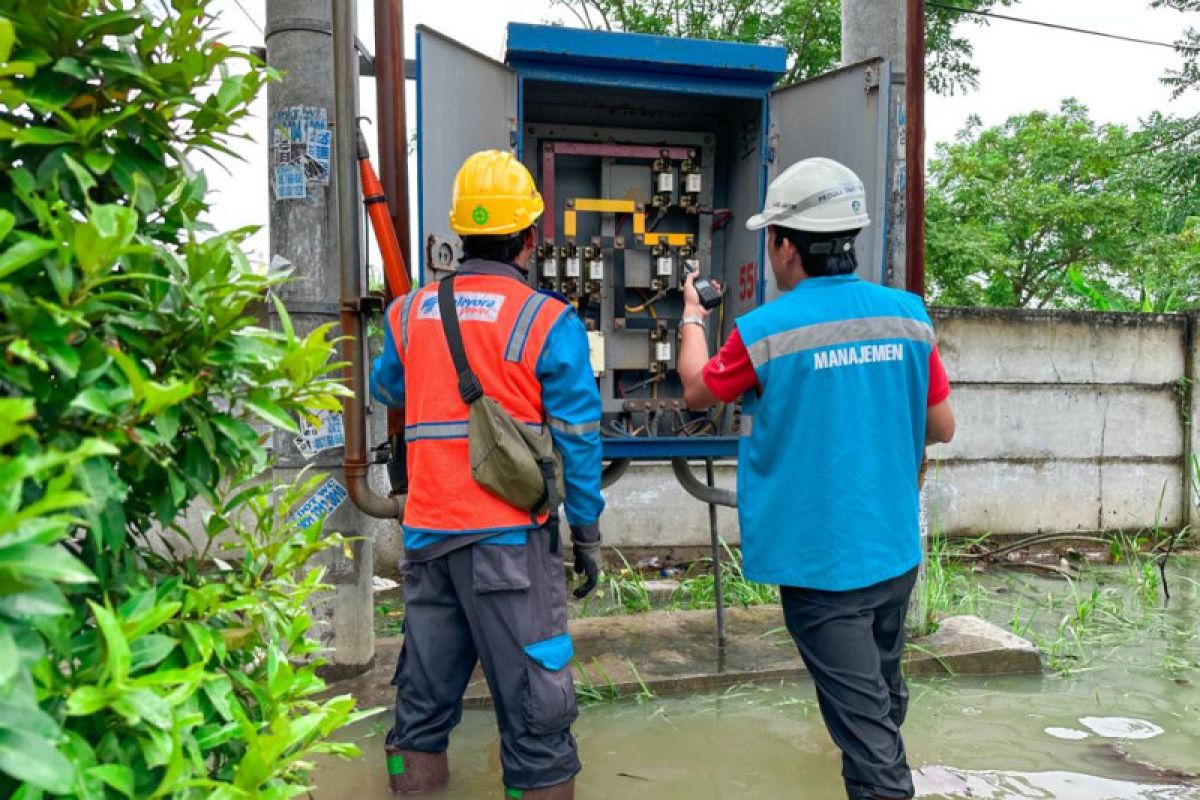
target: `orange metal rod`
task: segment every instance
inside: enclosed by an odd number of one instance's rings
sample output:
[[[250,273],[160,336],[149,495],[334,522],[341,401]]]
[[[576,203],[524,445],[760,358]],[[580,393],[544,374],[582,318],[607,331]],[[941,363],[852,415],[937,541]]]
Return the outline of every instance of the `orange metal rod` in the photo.
[[[359,130],[357,134],[357,151],[363,195],[363,203],[379,246],[383,261],[385,278],[388,284],[390,297],[399,297],[411,291],[411,280],[400,249],[396,233],[387,205],[387,200],[380,181],[371,163],[365,138]]]

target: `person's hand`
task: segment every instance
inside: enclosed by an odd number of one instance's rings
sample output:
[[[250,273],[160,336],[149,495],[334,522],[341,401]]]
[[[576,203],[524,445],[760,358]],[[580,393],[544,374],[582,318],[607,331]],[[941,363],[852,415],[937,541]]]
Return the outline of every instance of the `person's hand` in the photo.
[[[575,599],[583,599],[595,589],[599,578],[600,562],[600,539],[598,526],[571,526],[571,533],[575,574],[584,576],[585,580],[572,592]]]
[[[710,312],[704,308],[700,303],[699,295],[694,285],[698,273],[693,271],[685,276],[683,284],[684,306],[684,316],[698,316],[704,318],[708,316]]]

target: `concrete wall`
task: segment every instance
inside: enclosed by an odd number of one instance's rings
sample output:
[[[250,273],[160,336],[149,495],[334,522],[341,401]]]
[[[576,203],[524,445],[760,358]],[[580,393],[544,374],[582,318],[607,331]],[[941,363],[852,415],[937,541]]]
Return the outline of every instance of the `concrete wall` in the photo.
[[[1200,393],[1189,389],[1200,368],[1195,331],[1200,317],[982,309],[933,309],[942,357],[953,385],[952,401],[958,421],[958,434],[951,444],[931,447],[927,495],[931,527],[954,535],[1019,534],[1054,531],[1138,530],[1156,525],[1169,529],[1200,521],[1187,466],[1190,454],[1200,452],[1200,426],[1189,423],[1200,416]],[[636,464],[606,493],[608,507],[602,522],[606,543],[626,550],[695,548],[708,546],[707,507],[684,493],[666,463]],[[396,526],[375,525],[378,570],[390,575],[403,552]],[[738,541],[736,514],[723,508],[718,519],[723,537],[732,544]],[[718,484],[731,487],[736,483],[732,464],[718,466]]]
[[[977,309],[934,309],[934,319],[942,355],[954,387],[953,402],[960,428],[954,442],[930,448],[929,502],[931,527],[953,534],[1134,530],[1156,525],[1177,529],[1188,522],[1185,464],[1189,447],[1187,378],[1197,355],[1187,339],[1192,324],[1186,316]]]

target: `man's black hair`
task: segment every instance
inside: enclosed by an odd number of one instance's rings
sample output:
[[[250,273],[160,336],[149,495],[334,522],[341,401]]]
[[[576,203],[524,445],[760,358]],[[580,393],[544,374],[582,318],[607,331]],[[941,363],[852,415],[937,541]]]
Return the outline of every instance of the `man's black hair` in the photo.
[[[498,235],[477,235],[461,237],[462,245],[462,261],[473,259],[482,259],[512,264],[523,270],[525,265],[515,264],[515,260],[524,248],[526,237],[532,232],[532,226],[515,233]]]
[[[799,254],[804,272],[811,277],[819,277],[852,274],[858,267],[853,241],[861,229],[832,232],[817,232],[803,231],[774,225],[775,246],[779,247],[785,239],[793,243]]]

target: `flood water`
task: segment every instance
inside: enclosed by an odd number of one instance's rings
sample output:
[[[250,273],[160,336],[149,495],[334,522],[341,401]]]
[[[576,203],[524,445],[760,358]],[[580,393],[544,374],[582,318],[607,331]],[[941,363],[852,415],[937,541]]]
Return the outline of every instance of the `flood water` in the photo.
[[[1074,583],[1010,573],[979,576],[977,595],[968,600],[976,613],[1035,637],[1059,672],[1042,676],[911,679],[911,706],[904,733],[920,796],[988,799],[1060,798],[1072,800],[1200,800],[1200,561],[1176,560],[1169,569],[1172,602],[1163,609],[1160,588],[1123,566],[1094,572]],[[839,755],[822,726],[810,681],[741,687],[706,695],[597,704],[583,707],[575,729],[584,766],[576,784],[579,800],[642,798],[812,798],[842,798]],[[498,743],[491,711],[467,711],[450,744],[452,782],[438,798],[501,798]],[[381,744],[390,720],[386,712],[347,731],[365,752],[362,760],[323,763],[316,773],[314,795],[321,800],[368,800],[387,797]]]

